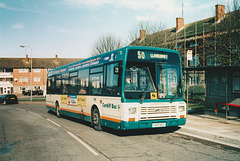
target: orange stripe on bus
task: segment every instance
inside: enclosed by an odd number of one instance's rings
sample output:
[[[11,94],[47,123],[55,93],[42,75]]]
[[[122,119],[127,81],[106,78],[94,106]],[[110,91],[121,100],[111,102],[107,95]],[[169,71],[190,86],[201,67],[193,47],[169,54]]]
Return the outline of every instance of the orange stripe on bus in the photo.
[[[84,113],[83,111],[83,115],[91,116],[91,114],[89,113]]]
[[[115,122],[121,123],[121,120],[117,119],[104,116],[101,116],[101,119],[103,119]]]
[[[64,108],[60,108],[60,110],[62,110],[71,112],[79,114],[82,114],[82,112],[74,110]]]
[[[60,110],[62,110],[75,113],[79,114],[88,115],[86,116],[91,116],[91,114],[89,113],[82,112],[74,110],[64,108],[60,108]],[[101,116],[101,119],[103,119],[115,122],[120,123],[121,123],[121,120],[117,119],[104,116]],[[48,104],[47,105],[47,106],[54,107],[54,108],[56,107]]]
[[[51,106],[49,107],[57,108],[55,106],[48,104],[45,105],[47,106]]]

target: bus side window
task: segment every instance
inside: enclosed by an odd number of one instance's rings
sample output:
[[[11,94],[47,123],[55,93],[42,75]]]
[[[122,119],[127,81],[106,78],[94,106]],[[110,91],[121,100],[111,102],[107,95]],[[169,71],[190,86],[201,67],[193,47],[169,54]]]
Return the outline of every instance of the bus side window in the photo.
[[[52,88],[51,85],[52,80],[50,76],[47,80],[47,94],[51,94],[52,93],[51,88]]]
[[[106,84],[106,90],[105,88],[106,92],[104,92],[108,95],[120,96],[119,75],[120,71],[119,73],[119,63],[115,63],[113,64],[107,65],[107,69]]]
[[[78,76],[79,83],[78,88],[78,94],[89,94],[89,69],[83,69],[85,70],[80,70]]]
[[[47,94],[54,94],[55,92],[55,87],[56,89],[55,84],[55,78],[53,75],[51,78],[50,76],[47,80]]]
[[[90,76],[91,84],[91,93],[94,94],[102,94],[103,86],[103,73],[99,73],[101,74],[93,74]]]
[[[69,92],[69,73],[64,73],[66,74],[62,74],[62,86],[61,90],[62,92],[60,93],[64,94],[68,94]]]
[[[78,89],[78,72],[72,72],[74,73],[70,73],[69,86],[69,94],[74,94],[75,96],[78,92],[77,93]]]
[[[103,93],[103,73],[104,69],[103,71],[103,66],[98,66],[100,67],[95,67],[90,69],[90,80],[91,84],[90,89],[91,94],[96,94],[98,95]]]
[[[56,78],[56,85],[55,88],[56,86],[55,90],[56,95],[57,94],[61,94],[61,75],[57,75]]]

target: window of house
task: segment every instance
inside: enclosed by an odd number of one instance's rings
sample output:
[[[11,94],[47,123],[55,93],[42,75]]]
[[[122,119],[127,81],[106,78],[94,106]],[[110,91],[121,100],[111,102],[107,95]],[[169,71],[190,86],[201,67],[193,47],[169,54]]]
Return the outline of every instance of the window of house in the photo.
[[[8,68],[7,67],[6,72],[13,72],[13,69],[12,68]]]
[[[26,86],[20,86],[20,91],[25,91],[26,90]]]
[[[36,73],[40,73],[40,68],[37,68],[33,69],[33,72]]]
[[[233,92],[236,93],[240,93],[240,72],[234,72],[233,75]]]
[[[33,81],[34,79],[34,82],[40,82],[41,78],[40,80],[40,77],[34,77]]]
[[[19,77],[19,82],[28,82],[28,77]]]
[[[199,42],[195,43],[196,42],[191,42],[190,45],[190,47],[199,46]]]
[[[28,73],[28,69],[26,68],[20,68],[19,71],[19,73]]]
[[[190,60],[190,66],[199,66],[199,57],[200,56],[196,55],[192,57],[192,60]]]

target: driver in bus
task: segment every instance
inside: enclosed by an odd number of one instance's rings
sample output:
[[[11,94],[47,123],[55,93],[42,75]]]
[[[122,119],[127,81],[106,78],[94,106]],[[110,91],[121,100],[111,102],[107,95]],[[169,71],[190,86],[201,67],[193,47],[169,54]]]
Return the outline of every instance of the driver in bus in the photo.
[[[131,80],[131,76],[130,75],[126,75],[125,84],[125,89],[128,90],[135,90],[137,87],[133,84]]]

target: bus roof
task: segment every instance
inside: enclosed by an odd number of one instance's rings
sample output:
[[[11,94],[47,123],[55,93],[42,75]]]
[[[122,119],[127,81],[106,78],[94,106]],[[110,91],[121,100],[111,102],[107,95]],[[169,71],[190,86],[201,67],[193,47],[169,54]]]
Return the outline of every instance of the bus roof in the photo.
[[[168,49],[152,47],[138,46],[128,46],[115,50],[105,53],[95,56],[84,59],[79,61],[62,66],[51,70],[48,72],[48,76],[51,76],[73,71],[80,69],[86,68],[91,66],[98,65],[110,62],[118,61],[123,59],[125,55],[126,52],[131,49],[148,50],[155,50],[168,52],[175,53],[179,55],[180,55],[178,51]]]

